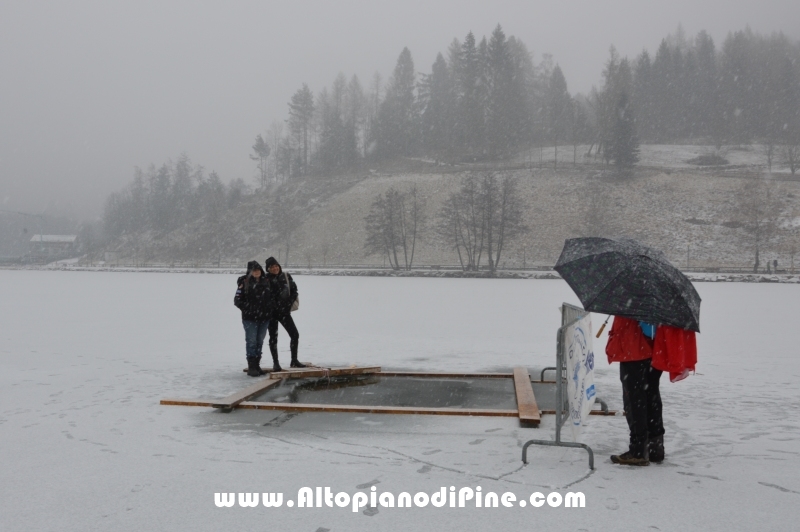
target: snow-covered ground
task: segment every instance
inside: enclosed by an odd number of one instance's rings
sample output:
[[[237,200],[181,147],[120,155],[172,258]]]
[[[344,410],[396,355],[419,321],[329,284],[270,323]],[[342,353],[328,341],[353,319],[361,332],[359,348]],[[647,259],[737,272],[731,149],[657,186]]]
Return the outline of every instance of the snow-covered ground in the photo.
[[[698,169],[698,165],[688,162],[699,156],[717,154],[728,160],[728,165],[722,165],[718,168],[723,169],[727,166],[767,167],[766,149],[761,145],[732,145],[724,146],[717,150],[715,146],[705,145],[667,144],[641,144],[639,154],[639,166],[669,169]],[[575,151],[572,145],[558,147],[558,163],[569,165],[575,160],[580,163],[602,160],[598,155],[587,156],[589,145],[579,145]],[[535,165],[551,163],[555,160],[556,150],[552,147],[533,148],[529,151],[520,153],[515,162]],[[777,155],[773,159],[772,173],[790,174],[789,168],[783,165],[781,157]]]
[[[661,380],[665,409],[667,461],[645,468],[615,467],[607,456],[625,449],[627,430],[623,417],[593,417],[582,438],[596,452],[596,470],[590,474],[584,451],[531,447],[527,467],[520,460],[523,441],[554,436],[553,416],[546,416],[538,429],[521,428],[515,419],[337,414],[286,415],[267,411],[235,411],[228,415],[204,408],[159,406],[160,397],[222,397],[255,381],[244,375],[243,331],[232,301],[234,276],[0,270],[0,530],[490,530],[788,530],[796,528],[800,495],[799,358],[794,337],[799,286],[774,284],[702,283],[696,285],[703,299],[698,374],[676,385]],[[553,363],[560,302],[578,302],[563,281],[298,276],[302,306],[296,317],[301,334],[301,359],[327,365],[374,364],[396,369],[490,371],[525,365],[533,373]],[[369,492],[372,485],[380,492],[433,492],[448,486],[475,488],[527,498],[533,492],[584,492],[586,508],[474,508],[382,508],[354,513],[348,508],[216,508],[215,492],[284,492],[286,499],[296,499],[299,487],[329,486],[333,492]],[[622,409],[617,371],[600,357],[595,382],[611,408]],[[281,358],[288,363],[287,339],[281,332]],[[602,354],[602,337],[594,348]]]

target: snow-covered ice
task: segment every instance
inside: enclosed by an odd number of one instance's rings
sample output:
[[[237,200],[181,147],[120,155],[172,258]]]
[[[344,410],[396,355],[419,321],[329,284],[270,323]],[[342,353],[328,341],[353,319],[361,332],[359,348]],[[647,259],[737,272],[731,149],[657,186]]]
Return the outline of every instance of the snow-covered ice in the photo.
[[[800,418],[800,358],[795,337],[800,287],[791,284],[697,283],[702,305],[698,374],[674,385],[662,379],[667,457],[663,464],[638,469],[611,465],[608,455],[625,449],[627,428],[623,417],[592,417],[581,438],[596,452],[596,470],[589,474],[585,451],[530,447],[528,466],[521,466],[521,444],[528,439],[554,437],[553,416],[545,416],[539,429],[521,428],[516,419],[304,413],[292,416],[271,411],[235,411],[227,415],[207,408],[159,406],[161,397],[218,398],[253,383],[244,373],[243,330],[232,301],[235,276],[120,272],[0,271],[0,528],[4,530],[476,530],[742,530],[794,530],[800,517]],[[493,371],[526,365],[533,375],[554,362],[560,302],[578,302],[564,281],[298,276],[303,307],[295,315],[301,335],[301,359],[324,365],[377,364],[391,369]],[[586,498],[586,508],[432,508],[378,508],[378,512],[351,512],[349,508],[216,508],[215,492],[280,492],[294,500],[300,487],[330,486],[334,492],[368,492],[373,484],[379,492],[434,492],[444,486],[469,487],[526,497],[535,491],[582,491]],[[599,395],[613,408],[622,410],[617,368],[604,363],[604,337],[595,343]],[[281,331],[281,359],[288,363],[288,339]]]

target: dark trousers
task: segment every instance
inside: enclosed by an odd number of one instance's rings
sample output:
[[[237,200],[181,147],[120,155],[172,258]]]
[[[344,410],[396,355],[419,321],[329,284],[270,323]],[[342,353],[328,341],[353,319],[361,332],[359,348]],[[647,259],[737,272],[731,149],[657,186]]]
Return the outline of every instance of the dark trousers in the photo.
[[[648,439],[653,439],[664,434],[662,414],[662,404],[659,388],[659,382],[662,371],[652,368],[650,359],[640,361],[620,363],[620,376],[623,392],[623,403],[630,432],[630,452],[637,457],[643,457]]]
[[[290,314],[286,314],[272,319],[269,323],[268,331],[269,333],[269,346],[277,346],[278,340],[278,324],[281,324],[290,337],[290,348],[293,356],[296,356],[299,339],[299,333]]]

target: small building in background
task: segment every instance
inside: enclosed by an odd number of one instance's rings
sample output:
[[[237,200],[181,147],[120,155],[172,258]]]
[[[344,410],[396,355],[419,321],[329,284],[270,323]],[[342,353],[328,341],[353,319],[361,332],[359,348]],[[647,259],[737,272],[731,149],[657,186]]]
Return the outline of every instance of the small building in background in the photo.
[[[32,237],[30,241],[30,256],[35,259],[42,259],[55,260],[72,257],[78,253],[78,239],[77,235],[49,235],[37,234]]]

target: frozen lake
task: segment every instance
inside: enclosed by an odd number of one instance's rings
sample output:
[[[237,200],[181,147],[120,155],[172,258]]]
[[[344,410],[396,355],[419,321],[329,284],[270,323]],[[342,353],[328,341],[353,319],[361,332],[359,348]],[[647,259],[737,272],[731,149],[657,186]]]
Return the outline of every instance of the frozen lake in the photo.
[[[221,397],[255,382],[244,374],[244,339],[239,314],[232,304],[236,276],[156,273],[115,273],[1,270],[0,275],[0,471],[0,530],[290,530],[525,529],[554,526],[568,530],[722,530],[793,529],[798,519],[800,454],[800,360],[795,335],[800,285],[705,283],[695,285],[703,298],[698,373],[677,385],[662,379],[667,458],[663,464],[637,469],[612,465],[607,456],[626,449],[627,428],[623,417],[593,417],[582,438],[596,452],[596,470],[588,475],[585,451],[530,448],[528,466],[521,467],[521,444],[529,438],[553,438],[553,416],[545,416],[539,429],[520,428],[517,419],[329,414],[288,415],[269,411],[236,411],[228,415],[204,408],[159,406],[160,397]],[[302,304],[295,317],[300,333],[300,358],[321,365],[380,365],[385,369],[444,371],[504,371],[526,365],[533,375],[554,362],[560,303],[579,303],[563,281],[336,277],[297,276]],[[330,486],[334,492],[368,492],[374,484],[379,492],[433,492],[451,486],[515,493],[520,499],[535,491],[583,491],[587,508],[378,508],[379,512],[351,512],[349,508],[216,508],[215,492],[282,492],[292,500],[300,487]],[[613,408],[622,410],[617,368],[605,363],[605,338],[596,341],[598,394]],[[281,362],[288,366],[288,338],[281,328]]]

